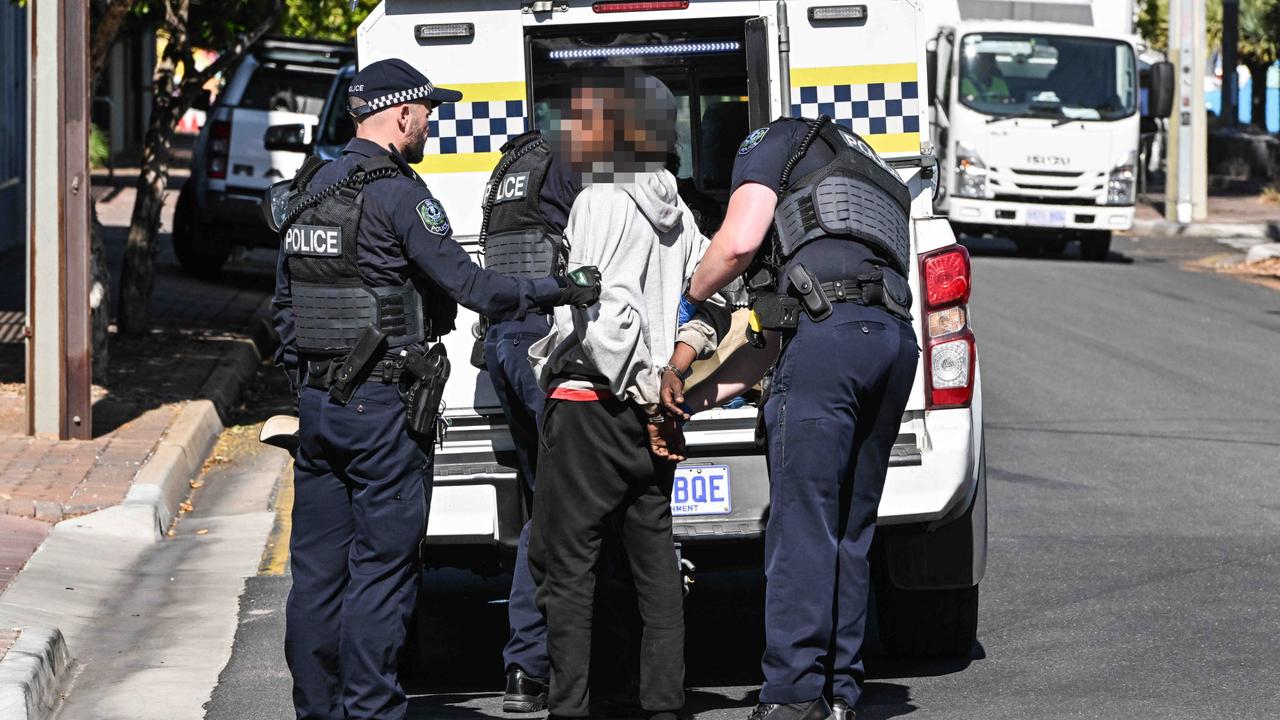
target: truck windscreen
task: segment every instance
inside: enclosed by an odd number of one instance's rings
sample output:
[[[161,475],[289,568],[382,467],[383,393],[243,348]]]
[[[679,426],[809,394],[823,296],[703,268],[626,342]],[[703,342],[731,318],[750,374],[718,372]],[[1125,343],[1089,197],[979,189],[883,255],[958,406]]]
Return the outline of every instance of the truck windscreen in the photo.
[[[1045,117],[1054,119],[1108,121],[1128,117],[1136,111],[1138,78],[1134,52],[1127,43],[1093,38],[1009,33],[983,33],[964,36],[959,51],[959,86],[957,96],[964,105],[984,114],[999,117]]]

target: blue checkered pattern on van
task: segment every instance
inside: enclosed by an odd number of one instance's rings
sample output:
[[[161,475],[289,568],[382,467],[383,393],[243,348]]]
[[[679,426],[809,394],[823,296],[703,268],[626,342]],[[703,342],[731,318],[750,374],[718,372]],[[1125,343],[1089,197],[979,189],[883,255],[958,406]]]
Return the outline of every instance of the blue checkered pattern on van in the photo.
[[[824,86],[805,86],[792,89],[792,115],[799,117],[815,118],[823,114],[829,115],[838,123],[862,136],[911,133],[920,132],[920,102],[917,82],[891,82],[882,83]]]
[[[526,128],[524,102],[520,100],[490,101],[447,103],[437,106],[429,123],[428,154],[457,154],[497,152],[507,140],[524,132]]]

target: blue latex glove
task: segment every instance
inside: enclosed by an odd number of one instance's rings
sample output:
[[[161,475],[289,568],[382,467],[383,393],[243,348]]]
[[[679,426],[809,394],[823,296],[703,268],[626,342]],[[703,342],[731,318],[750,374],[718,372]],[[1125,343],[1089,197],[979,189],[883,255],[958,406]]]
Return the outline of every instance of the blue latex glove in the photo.
[[[683,326],[689,322],[697,311],[701,305],[692,301],[682,294],[678,310],[678,326]]]

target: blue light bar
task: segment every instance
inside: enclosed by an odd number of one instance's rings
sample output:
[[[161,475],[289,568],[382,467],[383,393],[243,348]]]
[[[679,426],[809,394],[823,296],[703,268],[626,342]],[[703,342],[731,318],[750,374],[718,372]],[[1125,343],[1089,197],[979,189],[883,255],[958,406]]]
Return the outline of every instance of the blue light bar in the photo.
[[[554,50],[549,52],[549,59],[554,60],[596,59],[622,57],[695,55],[718,54],[737,52],[741,49],[741,43],[737,41],[723,41],[721,42],[677,43],[673,44],[591,48],[581,48],[569,50]]]

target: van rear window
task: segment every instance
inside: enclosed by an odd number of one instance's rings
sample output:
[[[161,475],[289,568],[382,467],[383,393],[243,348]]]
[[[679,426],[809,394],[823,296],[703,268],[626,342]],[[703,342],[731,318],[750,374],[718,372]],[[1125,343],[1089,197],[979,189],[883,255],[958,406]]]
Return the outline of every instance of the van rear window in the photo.
[[[333,78],[333,74],[309,72],[271,67],[260,67],[254,73],[237,107],[242,109],[291,112],[318,115],[322,109]]]
[[[591,68],[614,67],[641,68],[664,82],[676,97],[678,147],[668,169],[685,182],[681,185],[722,206],[726,203],[735,150],[750,130],[748,115],[748,88],[743,24],[737,19],[700,26],[636,26],[598,26],[532,34],[528,43],[535,125],[545,130],[550,104],[564,98],[578,76]]]

